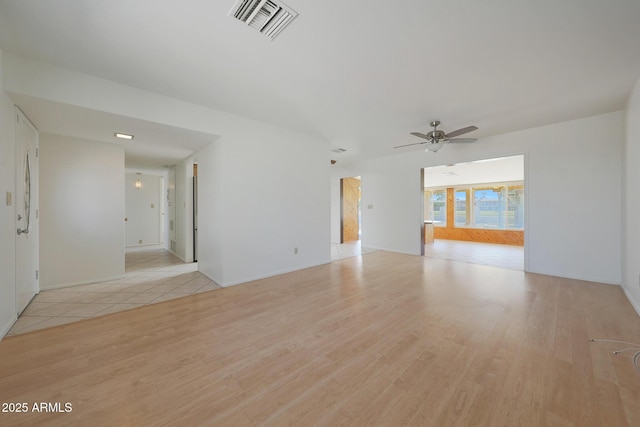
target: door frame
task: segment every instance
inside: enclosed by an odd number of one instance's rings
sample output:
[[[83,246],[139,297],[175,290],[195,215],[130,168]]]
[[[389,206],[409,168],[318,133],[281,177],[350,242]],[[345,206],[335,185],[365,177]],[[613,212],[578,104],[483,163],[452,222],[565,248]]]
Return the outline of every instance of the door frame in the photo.
[[[39,202],[39,131],[22,111],[16,105],[15,109],[16,115],[15,145],[16,149],[15,159],[16,165],[16,182],[15,186],[16,200],[15,216],[16,220],[15,249],[15,263],[16,267],[14,288],[15,290],[14,309],[18,317],[40,291],[39,280]],[[20,133],[17,128],[22,122],[34,133],[33,155],[29,157],[30,182],[29,189],[29,218],[28,235],[23,232],[25,224],[22,219],[18,220],[18,216],[22,211],[19,203],[24,203],[24,189],[20,183],[25,181],[25,167],[26,163],[24,145],[29,142],[20,141]],[[22,260],[31,259],[34,263],[29,266],[35,268],[32,288],[22,289],[23,283],[28,276]],[[20,239],[28,239],[34,243],[25,248]],[[28,299],[22,297],[24,293],[28,293]],[[19,190],[23,193],[18,195]]]

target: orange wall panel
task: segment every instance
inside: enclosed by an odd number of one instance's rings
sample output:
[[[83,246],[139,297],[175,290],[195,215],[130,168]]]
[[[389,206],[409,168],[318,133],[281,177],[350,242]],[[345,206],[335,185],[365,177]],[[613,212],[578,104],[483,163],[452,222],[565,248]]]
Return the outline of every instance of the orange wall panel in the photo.
[[[359,230],[358,209],[360,186],[360,180],[353,178],[344,178],[342,181],[342,232],[343,242],[355,241],[359,239]]]

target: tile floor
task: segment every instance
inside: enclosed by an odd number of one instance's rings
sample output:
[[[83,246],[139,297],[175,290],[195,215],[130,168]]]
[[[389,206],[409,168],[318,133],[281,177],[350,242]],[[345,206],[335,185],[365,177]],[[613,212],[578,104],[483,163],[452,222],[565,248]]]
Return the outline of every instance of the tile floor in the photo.
[[[336,261],[340,259],[357,256],[376,251],[376,249],[366,248],[361,247],[361,240],[356,240],[358,241],[354,241],[341,244],[332,242],[331,247],[332,250],[331,255],[331,260]]]
[[[476,264],[488,265],[507,269],[520,270],[524,270],[524,248],[520,246],[481,243],[449,240],[437,239],[433,243],[425,245],[425,256],[428,257],[445,259]]]
[[[197,271],[197,263],[185,263],[170,253],[159,247],[148,247],[127,250],[125,257],[126,277],[119,280],[77,286],[53,290],[41,291],[32,301],[19,318],[7,335],[14,335],[125,310],[197,293],[220,289],[218,285]]]

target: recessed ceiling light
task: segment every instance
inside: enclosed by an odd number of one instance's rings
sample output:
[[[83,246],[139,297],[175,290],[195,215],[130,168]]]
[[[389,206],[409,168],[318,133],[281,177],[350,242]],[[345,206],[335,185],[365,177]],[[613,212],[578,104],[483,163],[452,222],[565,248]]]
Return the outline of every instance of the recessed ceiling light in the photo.
[[[114,133],[115,137],[122,139],[131,140],[135,137],[132,135],[121,133]]]

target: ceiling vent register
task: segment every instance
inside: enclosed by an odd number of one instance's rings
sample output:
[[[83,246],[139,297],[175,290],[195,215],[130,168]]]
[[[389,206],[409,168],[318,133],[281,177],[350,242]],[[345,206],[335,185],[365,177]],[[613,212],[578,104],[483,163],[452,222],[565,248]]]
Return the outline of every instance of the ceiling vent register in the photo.
[[[282,3],[269,0],[238,0],[232,9],[229,14],[265,35],[272,40],[297,16],[297,13]]]

